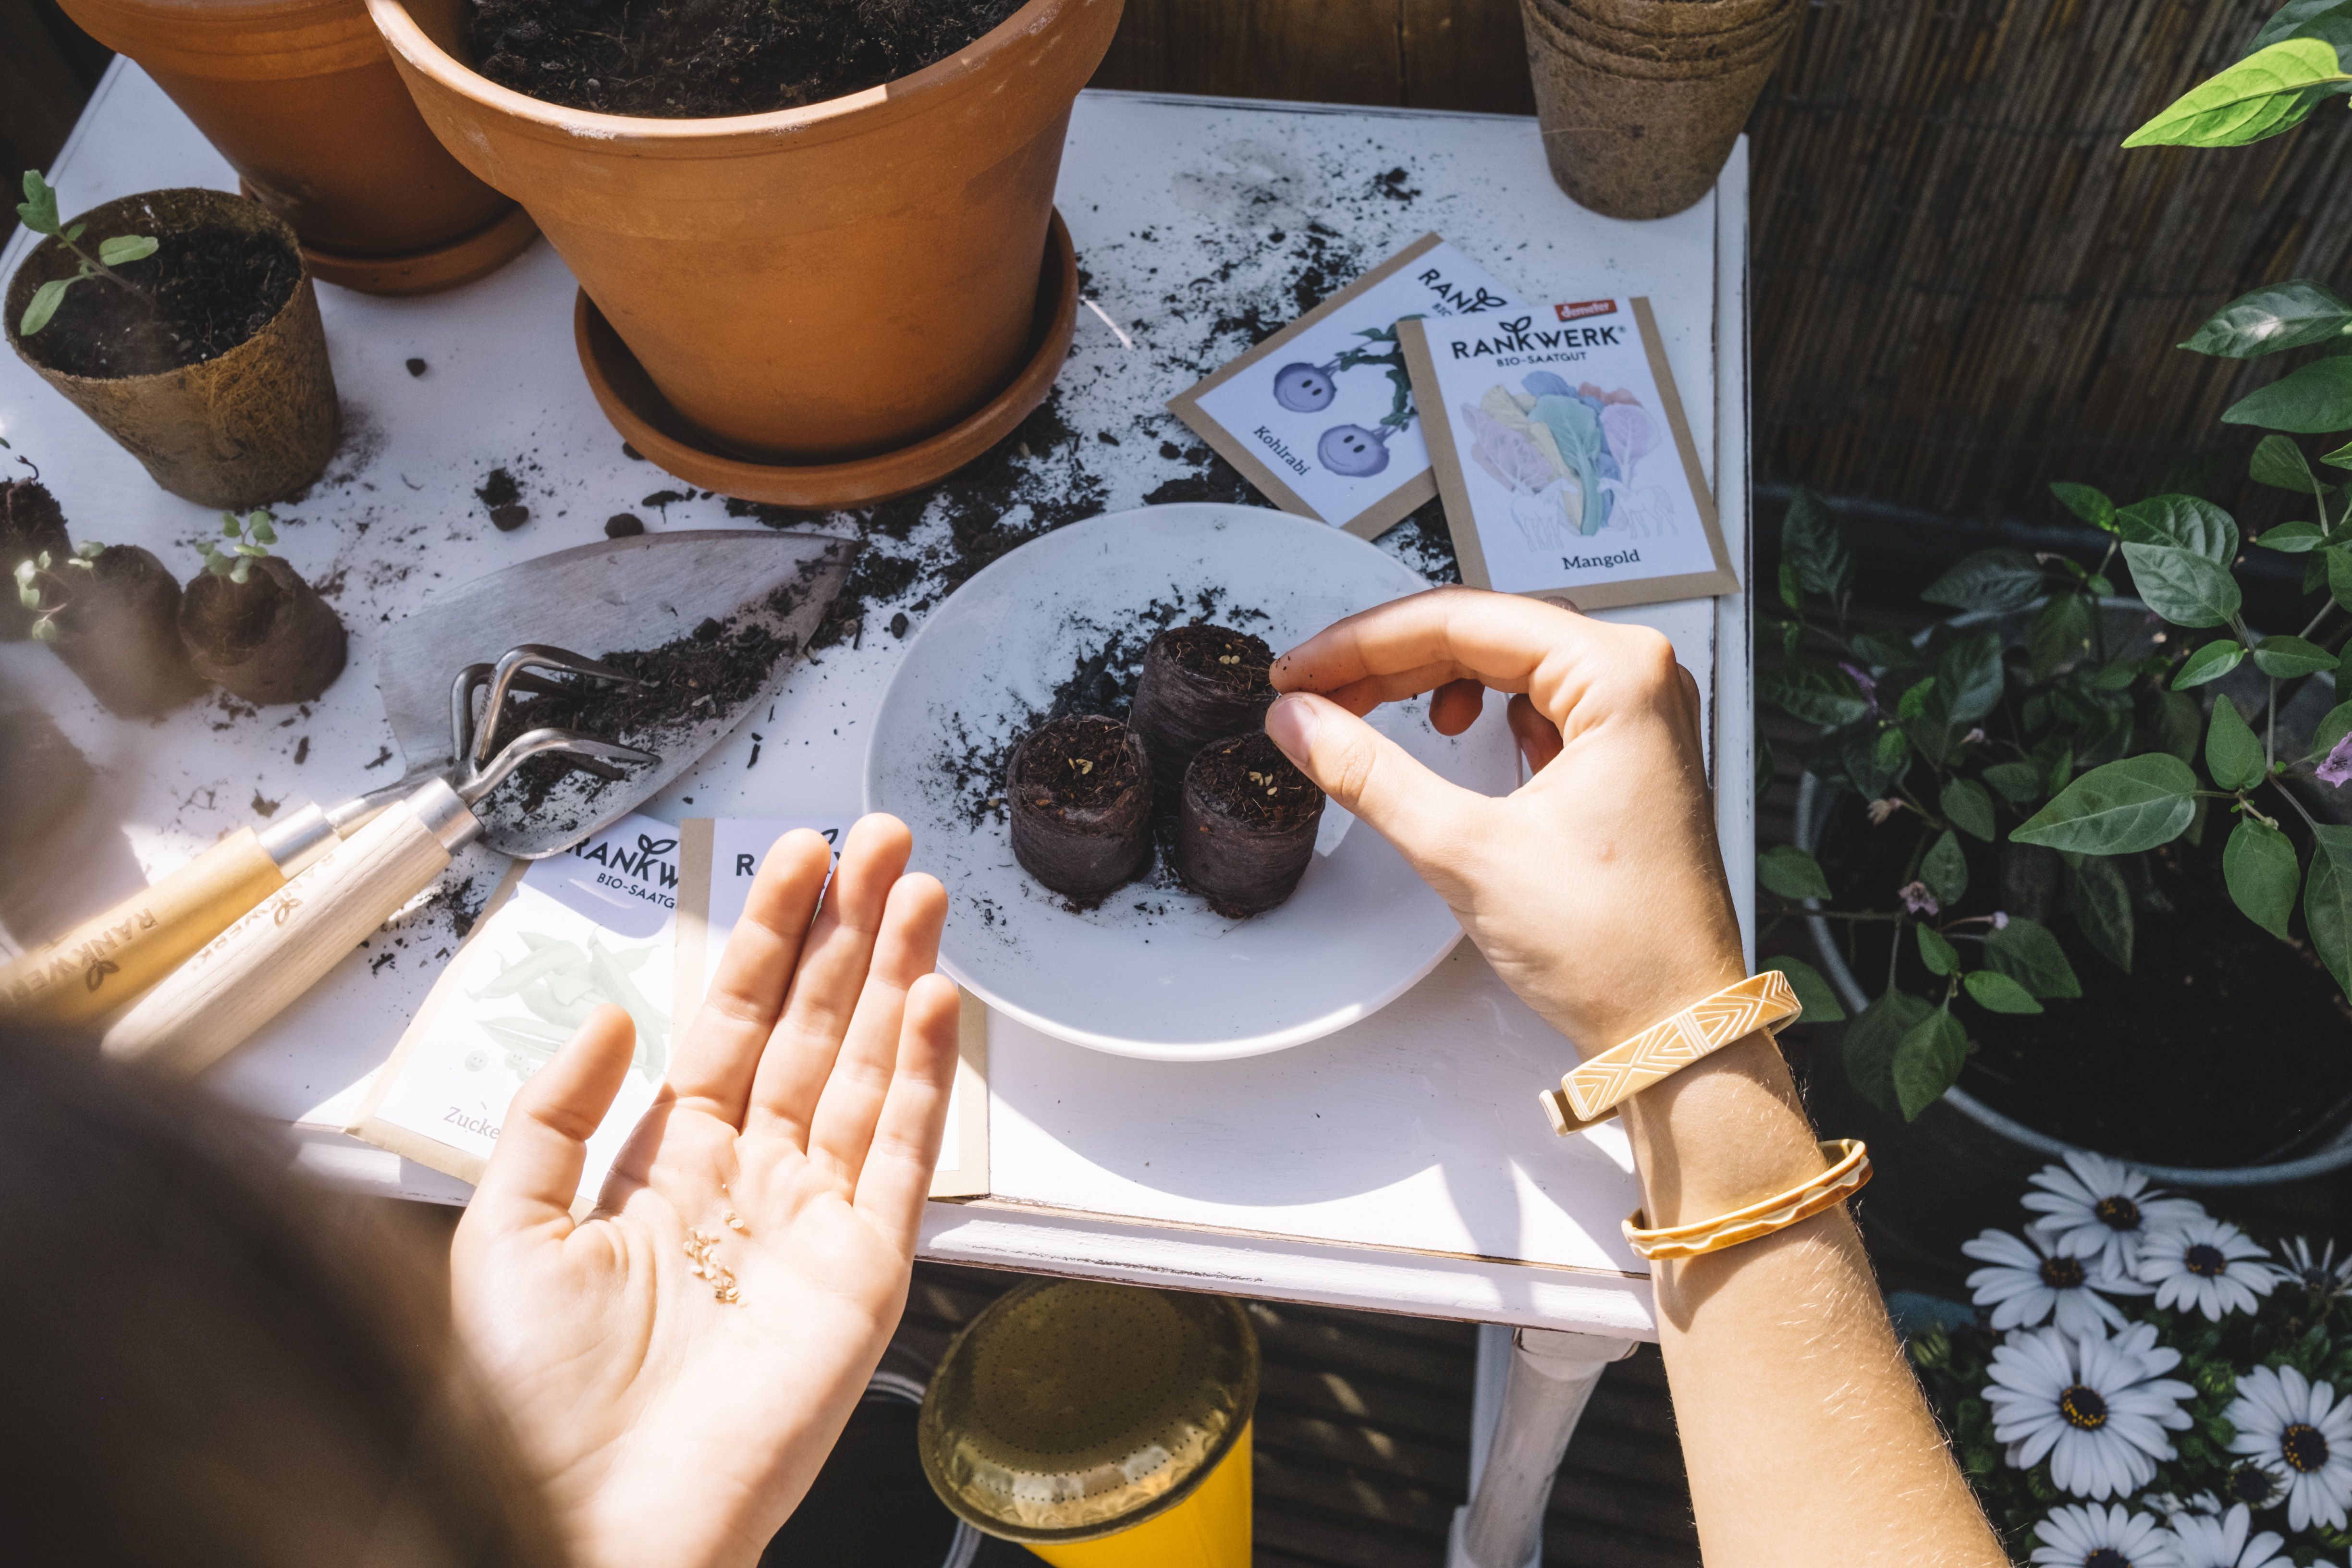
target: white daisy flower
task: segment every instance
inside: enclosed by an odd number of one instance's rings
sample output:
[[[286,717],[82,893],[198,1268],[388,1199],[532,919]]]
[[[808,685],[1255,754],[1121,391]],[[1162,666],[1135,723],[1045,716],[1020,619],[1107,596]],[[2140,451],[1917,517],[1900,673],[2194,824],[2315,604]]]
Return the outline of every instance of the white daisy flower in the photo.
[[[2155,1344],[2155,1326],[2140,1322],[2110,1340],[2096,1333],[2074,1336],[2053,1328],[2018,1331],[1995,1349],[1983,1397],[1993,1409],[1995,1437],[2008,1445],[2007,1462],[2027,1469],[2049,1457],[2053,1482],[2069,1493],[2098,1499],[2130,1496],[2154,1479],[2158,1460],[2175,1457],[2163,1428],[2187,1428],[2192,1418],[2179,1405],[2194,1393],[2187,1384],[2159,1376],[2179,1363],[2179,1352]]]
[[[2346,1527],[2347,1505],[2352,1505],[2352,1403],[2339,1404],[2330,1384],[2310,1381],[2292,1367],[2274,1369],[2257,1366],[2238,1378],[2235,1399],[2223,1414],[2237,1433],[2230,1450],[2250,1456],[2284,1482],[2289,1527],[2299,1532],[2322,1521],[2339,1531]]]
[[[2352,1292],[2352,1256],[2339,1261],[2336,1257],[2336,1243],[2331,1237],[2315,1256],[2307,1239],[2298,1237],[2282,1242],[2276,1250],[2283,1268],[2289,1278],[2314,1293],[2332,1297]]]
[[[2272,1531],[2251,1535],[2251,1513],[2247,1505],[2240,1502],[2220,1516],[2182,1511],[2169,1521],[2180,1568],[2293,1568],[2292,1561],[2281,1550],[2284,1539]]]
[[[2036,1326],[2053,1317],[2057,1327],[2070,1333],[2099,1332],[2124,1326],[2126,1318],[2099,1290],[2144,1295],[2150,1288],[2104,1268],[2095,1254],[2088,1258],[2079,1255],[2080,1240],[2071,1236],[2050,1239],[2029,1230],[2025,1239],[1990,1228],[1960,1247],[1965,1255],[1992,1266],[1970,1272],[1966,1281],[1976,1305],[1991,1308],[1990,1326],[1997,1331]]]
[[[2034,1530],[2042,1544],[2032,1551],[2032,1562],[2052,1568],[2179,1568],[2177,1542],[2152,1515],[2129,1511],[2119,1503],[2104,1509],[2095,1505],[2059,1505]]]
[[[2049,1165],[2028,1180],[2038,1191],[2024,1195],[2022,1205],[2041,1215],[2029,1227],[2053,1237],[2072,1237],[2075,1253],[2089,1262],[2095,1256],[2107,1271],[2128,1277],[2135,1272],[2140,1241],[2150,1233],[2205,1215],[2198,1203],[2150,1187],[2148,1176],[2087,1151],[2065,1154],[2063,1165]]]
[[[2277,1269],[2263,1260],[2263,1249],[2236,1226],[2206,1216],[2143,1238],[2139,1248],[2138,1278],[2156,1288],[2156,1306],[2193,1308],[2216,1321],[2231,1312],[2254,1310],[2258,1297],[2268,1295],[2280,1280]]]

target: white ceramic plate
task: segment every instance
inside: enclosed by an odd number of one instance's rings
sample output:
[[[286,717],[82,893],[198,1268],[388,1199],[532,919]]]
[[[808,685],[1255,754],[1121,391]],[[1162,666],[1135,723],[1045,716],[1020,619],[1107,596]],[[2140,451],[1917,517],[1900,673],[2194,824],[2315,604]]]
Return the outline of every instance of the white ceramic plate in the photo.
[[[866,807],[898,814],[914,830],[917,866],[941,877],[952,901],[940,963],[950,976],[1001,1011],[1055,1037],[1111,1053],[1160,1059],[1215,1060],[1270,1052],[1316,1038],[1367,1016],[1412,986],[1446,954],[1462,934],[1449,910],[1379,835],[1328,807],[1318,853],[1295,896],[1276,910],[1241,922],[1221,918],[1160,872],[1077,914],[1016,866],[1000,811],[973,827],[972,807],[1001,791],[1001,780],[969,769],[960,784],[946,765],[1012,741],[1113,627],[1132,628],[1150,603],[1224,592],[1215,620],[1258,633],[1279,652],[1340,617],[1428,587],[1417,574],[1374,546],[1323,524],[1274,510],[1202,503],[1145,508],[1071,525],[1021,547],[976,574],[931,616],[908,648],[885,697],[866,757]],[[1482,794],[1503,794],[1517,782],[1507,735],[1496,712],[1457,740],[1439,736],[1425,721],[1425,700],[1378,710],[1380,727],[1438,773]]]

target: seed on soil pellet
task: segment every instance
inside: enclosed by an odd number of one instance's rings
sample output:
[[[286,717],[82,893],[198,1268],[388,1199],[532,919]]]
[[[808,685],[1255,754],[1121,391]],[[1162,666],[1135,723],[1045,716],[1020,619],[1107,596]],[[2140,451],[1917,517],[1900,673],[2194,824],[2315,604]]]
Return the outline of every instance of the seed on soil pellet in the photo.
[[[412,357],[405,360],[405,367],[412,377],[420,377],[426,374],[428,367],[427,362],[421,358]]]
[[[608,539],[618,539],[641,535],[646,531],[646,526],[641,519],[633,513],[624,512],[612,515],[604,524],[604,531]]]

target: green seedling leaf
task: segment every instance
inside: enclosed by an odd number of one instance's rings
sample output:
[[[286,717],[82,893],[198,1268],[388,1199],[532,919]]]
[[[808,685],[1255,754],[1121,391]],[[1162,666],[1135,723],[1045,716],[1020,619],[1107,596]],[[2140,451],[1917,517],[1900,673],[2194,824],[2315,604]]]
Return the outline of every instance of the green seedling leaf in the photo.
[[[1872,1003],[1845,1031],[1844,1065],[1850,1083],[1867,1100],[1883,1110],[1895,1110],[1898,1102],[1893,1079],[1893,1065],[1897,1047],[1911,1029],[1936,1011],[1927,1002],[1908,993],[1891,989]]]
[[[2021,917],[2010,916],[2005,925],[1989,934],[1985,943],[1986,959],[1993,970],[2011,978],[2033,997],[2047,999],[2076,998],[2082,994],[2080,984],[2056,937],[2045,926]]]
[[[120,236],[100,242],[99,254],[100,262],[109,267],[118,266],[142,259],[154,254],[159,247],[159,241],[152,237],[138,236]]]
[[[2204,645],[2193,652],[2184,663],[2171,683],[2173,691],[2180,691],[2219,679],[2236,668],[2247,656],[2247,649],[2233,639],[2222,638]]]
[[[1950,975],[1961,967],[1957,951],[1944,936],[1928,925],[1916,927],[1919,957],[1930,972],[1939,976]]]
[[[77,223],[66,230],[62,237],[69,245],[78,241],[87,228],[87,223]]]
[[[262,558],[268,555],[268,550],[261,545],[241,542],[233,547],[237,554],[250,558]]]
[[[1983,770],[1983,780],[2007,800],[2019,805],[2040,798],[2043,792],[2043,773],[2029,763],[2009,762],[1990,765]]]
[[[2321,283],[2307,279],[2293,279],[2258,289],[2231,302],[2210,319],[2180,348],[2220,357],[2249,358],[2332,341],[2343,335],[2352,321],[2352,307]]]
[[[2261,782],[2266,772],[2263,745],[2228,697],[2217,697],[2205,742],[2205,762],[2217,787],[2225,790],[2249,790]]]
[[[20,335],[30,336],[37,333],[50,321],[74,279],[59,279],[42,283],[36,290],[20,322]]]
[[[2077,925],[2095,950],[2128,974],[2131,969],[2136,921],[2128,887],[2113,859],[2088,855],[2074,868],[2069,880],[2068,903]]]
[[[38,170],[26,170],[22,184],[26,200],[16,207],[20,219],[27,228],[47,237],[59,234],[58,210],[54,190],[48,186]]]
[[[1762,967],[1780,971],[1786,976],[1803,1010],[1801,1021],[1810,1024],[1841,1022],[1847,1017],[1832,986],[1816,969],[1801,961],[1783,955],[1774,955],[1762,960]]]
[[[2081,521],[2104,531],[2114,532],[2116,510],[2112,501],[2105,493],[2090,486],[2066,481],[2051,483],[2051,492]]]
[[[1965,609],[2002,613],[2023,608],[2042,596],[2047,588],[2046,574],[2030,552],[2006,547],[1982,551],[1962,559],[1924,589],[1919,596],[1927,602]]]
[[[2284,941],[2289,935],[2288,922],[2301,882],[2301,871],[2294,846],[2282,831],[2249,816],[2239,820],[2223,850],[2224,880],[2233,900],[2245,915],[2270,933]]]
[[[2263,672],[2278,679],[2289,679],[2336,668],[2339,658],[2301,637],[2290,635],[2277,635],[2266,638],[2252,652],[2254,662]]]
[[[1851,678],[1842,670],[1806,664],[1760,673],[1758,678],[1759,698],[1801,720],[1828,727],[1850,724],[1867,717],[1873,710]]]
[[[1958,904],[1967,891],[1969,874],[1965,855],[1955,834],[1948,830],[1937,837],[1928,849],[1921,863],[1921,879],[1942,906],[1948,909]]]
[[[278,535],[267,514],[257,514],[250,521],[250,537],[264,546],[278,542]]]
[[[2127,137],[2122,146],[2174,145],[2214,147],[2244,145],[2279,133],[2305,119],[2318,100],[2307,90],[2344,80],[2335,48],[2318,39],[2294,38],[2264,47],[2198,86]]]
[[[1939,806],[1944,816],[1957,827],[1981,840],[1990,842],[1997,836],[1992,796],[1984,784],[1970,779],[1956,777],[1947,782],[1939,796]]]
[[[228,573],[231,583],[242,585],[249,580],[250,573],[250,562],[244,559],[238,559]]]
[[[2332,355],[2305,365],[2247,395],[2223,412],[2222,422],[2302,434],[2328,434],[2352,428],[2352,360]]]
[[[2231,515],[2210,502],[2193,496],[2162,494],[2124,508],[2117,514],[2117,531],[2126,543],[2178,546],[2201,555],[2217,565],[2226,567],[2237,554],[2240,533]]]
[[[2313,945],[2341,989],[2352,994],[2352,826],[2324,824],[2314,826],[2315,851],[2305,889],[2305,913]]]
[[[2242,605],[2242,593],[2228,573],[2203,555],[2180,547],[2127,542],[2122,547],[2141,596],[2164,618],[2186,628],[2226,625],[2235,617]]]
[[[2327,536],[2315,523],[2297,521],[2276,525],[2265,531],[2253,542],[2261,547],[2287,553],[2304,553],[2320,545]]]
[[[2088,601],[2083,595],[2067,593],[2052,595],[2034,620],[2028,640],[2029,665],[2035,680],[2046,680],[2070,660],[2083,657],[2088,648],[2094,623]]]
[[[59,632],[55,620],[43,618],[35,621],[30,629],[30,635],[33,639],[47,644],[54,644],[58,640]]]
[[[2011,841],[2095,856],[2132,853],[2169,842],[2188,827],[2199,783],[2194,771],[2174,755],[2149,753],[2106,763],[2073,781],[2043,809],[2011,833]]]
[[[1832,893],[1818,863],[1811,855],[1793,845],[1779,845],[1757,856],[1757,878],[1769,890],[1790,900],[1829,899]]]
[[[1841,597],[1851,588],[1855,568],[1854,560],[1833,515],[1816,493],[1801,486],[1794,491],[1782,526],[1782,560],[1791,568],[1802,590],[1833,599]]]
[[[1937,1008],[1906,1032],[1894,1049],[1890,1076],[1898,1103],[1906,1121],[1914,1120],[1952,1087],[1965,1063],[1967,1051],[1966,1031],[1948,1011]]]
[[[1963,977],[1962,984],[1969,995],[1979,1005],[1991,1011],[2007,1014],[2039,1014],[2045,1010],[2026,988],[2006,974],[1995,970],[1969,972]]]
[[[240,521],[234,514],[223,513],[221,531],[224,538],[236,539],[240,531]]]

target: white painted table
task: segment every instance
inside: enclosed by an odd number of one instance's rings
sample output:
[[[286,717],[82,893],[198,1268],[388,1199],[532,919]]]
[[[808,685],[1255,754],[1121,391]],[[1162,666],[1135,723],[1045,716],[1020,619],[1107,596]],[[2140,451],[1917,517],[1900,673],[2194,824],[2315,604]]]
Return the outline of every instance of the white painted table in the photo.
[[[931,1205],[921,1250],[942,1260],[1633,1338],[1654,1338],[1648,1273],[1617,1230],[1636,1199],[1626,1146],[1613,1129],[1570,1142],[1551,1136],[1533,1099],[1573,1058],[1465,944],[1404,999],[1344,1033],[1265,1058],[1179,1067],[1097,1056],[997,1018],[991,1037],[992,1197]],[[1093,511],[1126,509],[1206,465],[1162,402],[1248,343],[1243,317],[1274,326],[1322,289],[1433,228],[1529,293],[1650,293],[1743,579],[1748,557],[1745,144],[1713,195],[1677,217],[1643,225],[1599,218],[1571,205],[1549,179],[1532,120],[1088,93],[1075,110],[1058,197],[1087,273],[1087,299],[1056,404],[1069,437],[1015,458],[1012,529],[1076,496]],[[393,777],[398,761],[365,767],[391,742],[373,685],[378,628],[451,582],[599,536],[609,513],[632,510],[656,527],[739,526],[717,497],[641,505],[647,493],[688,489],[623,454],[576,367],[571,329],[573,279],[544,243],[495,276],[451,294],[400,302],[319,289],[350,437],[327,481],[280,511],[285,554],[314,581],[339,582],[352,668],[309,710],[235,714],[207,703],[149,726],[113,721],[37,646],[0,647],[0,679],[30,690],[102,773],[99,832],[65,879],[91,908],[251,819],[254,804],[325,799]],[[460,1203],[463,1184],[334,1132],[455,942],[443,911],[407,914],[214,1076],[220,1091],[295,1131],[300,1166],[387,1194]],[[857,638],[794,670],[779,703],[646,809],[658,816],[806,815],[856,808],[866,721],[902,646],[887,625],[936,601],[952,496],[898,538],[869,529],[869,551],[915,561],[913,584],[867,614]],[[135,463],[11,357],[0,368],[0,432],[40,465],[79,537],[147,544],[187,574],[214,515],[158,491]],[[228,168],[136,67],[117,64],[53,172],[69,211],[158,185],[235,186]],[[1748,603],[1738,596],[1619,612],[1665,630],[1706,692],[1723,847],[1733,866],[1752,855]],[[493,531],[472,489],[498,465],[521,479],[534,521],[512,535]],[[1416,566],[1444,561],[1409,523],[1382,542]],[[458,869],[485,879],[495,860],[478,848]],[[30,237],[18,230],[0,264],[12,270]]]

